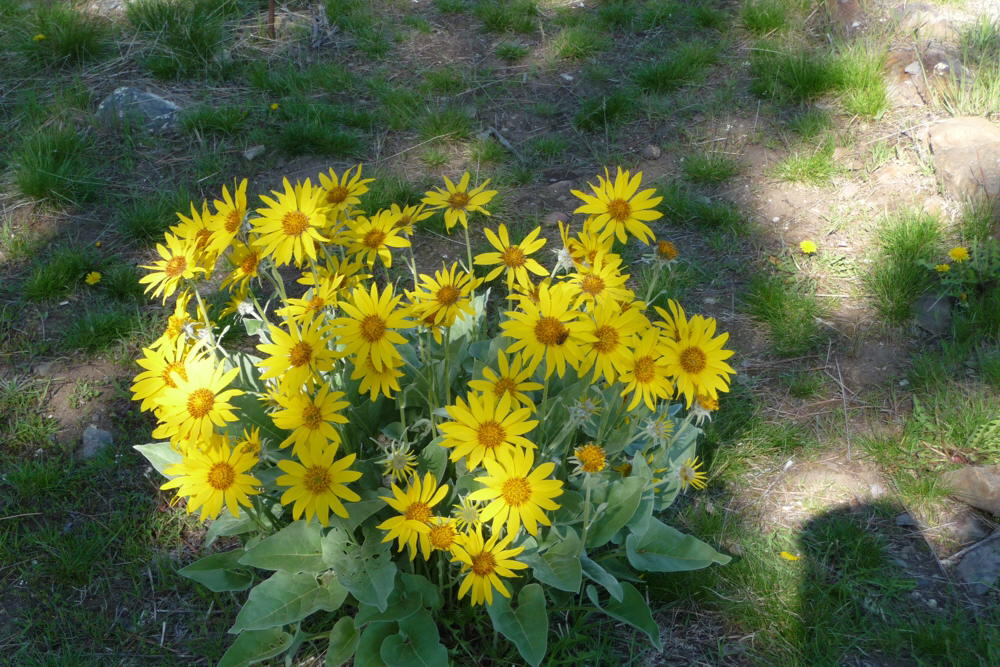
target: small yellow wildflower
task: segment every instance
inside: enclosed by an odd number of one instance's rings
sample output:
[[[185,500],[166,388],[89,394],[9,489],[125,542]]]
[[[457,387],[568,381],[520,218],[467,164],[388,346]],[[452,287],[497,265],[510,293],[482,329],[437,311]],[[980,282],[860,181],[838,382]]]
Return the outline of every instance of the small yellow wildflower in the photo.
[[[35,42],[39,42],[44,40],[47,38],[45,34],[41,33],[38,33],[31,38]]]
[[[271,106],[269,107],[271,111],[275,111],[279,109],[280,105],[276,102],[269,105]]]
[[[701,490],[707,487],[706,479],[708,474],[698,469],[703,465],[698,461],[698,457],[687,459],[679,469],[678,473],[683,489],[689,486]]]
[[[791,553],[787,551],[781,551],[778,555],[782,558],[789,561],[796,561],[800,560],[800,556]]]
[[[963,246],[957,246],[948,251],[948,255],[954,262],[959,263],[964,262],[970,259],[970,256],[967,248]]]
[[[101,246],[103,245],[101,241],[96,241],[93,245],[97,248],[103,247]]]
[[[584,473],[591,474],[599,473],[605,469],[606,465],[606,454],[603,448],[593,443],[589,443],[575,449],[571,460],[575,465],[574,474]]]
[[[935,270],[940,273],[945,273],[951,270],[951,264],[945,263],[935,265]]]
[[[816,253],[818,249],[817,245],[814,241],[810,240],[802,240],[799,245],[801,252],[807,255],[811,255]]]
[[[676,260],[679,255],[679,253],[674,243],[667,240],[658,240],[656,247],[656,254],[659,259],[668,262]]]
[[[102,277],[101,272],[93,271],[86,274],[85,279],[86,284],[90,285],[94,285],[101,281]]]

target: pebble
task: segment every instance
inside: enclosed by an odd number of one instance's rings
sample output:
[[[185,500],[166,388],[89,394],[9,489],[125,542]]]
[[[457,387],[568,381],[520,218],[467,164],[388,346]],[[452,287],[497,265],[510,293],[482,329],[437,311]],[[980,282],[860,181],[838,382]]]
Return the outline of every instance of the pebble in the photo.
[[[662,151],[660,147],[654,144],[647,144],[642,150],[642,156],[647,159],[653,160],[658,159],[662,155]]]
[[[914,519],[909,513],[901,513],[895,518],[895,522],[897,526],[902,527],[909,527],[914,528],[918,526],[917,522]]]
[[[82,437],[82,446],[80,454],[83,459],[87,459],[92,458],[109,446],[113,444],[113,438],[112,434],[91,424],[84,431]]]

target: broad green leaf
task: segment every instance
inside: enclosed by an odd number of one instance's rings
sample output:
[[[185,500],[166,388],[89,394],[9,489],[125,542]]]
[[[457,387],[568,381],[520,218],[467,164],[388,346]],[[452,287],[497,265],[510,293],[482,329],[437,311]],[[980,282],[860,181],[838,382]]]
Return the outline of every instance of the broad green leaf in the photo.
[[[267,413],[263,401],[254,394],[249,392],[230,398],[230,403],[235,407],[240,419],[230,424],[229,432],[238,438],[244,428],[251,426],[259,427],[262,435],[280,442],[287,438],[288,432],[275,426],[271,418]]]
[[[256,526],[251,518],[246,512],[242,512],[240,517],[235,517],[225,508],[219,517],[211,522],[206,533],[204,547],[207,548],[211,546],[218,537],[238,535],[254,530]]]
[[[641,535],[629,535],[626,541],[626,552],[630,564],[640,571],[655,572],[666,572],[687,571],[705,568],[714,563],[725,565],[732,559],[728,556],[717,552],[714,548],[692,536],[684,534],[656,519],[652,519],[646,532]]]
[[[422,470],[431,472],[440,484],[447,469],[448,457],[448,450],[440,444],[444,438],[440,436],[432,440],[425,446],[419,455],[420,466]]]
[[[534,577],[541,582],[558,589],[570,592],[579,592],[582,580],[582,570],[579,556],[582,551],[582,545],[579,537],[573,529],[567,527],[565,537],[540,554],[531,555],[523,558],[532,568]]]
[[[394,622],[370,623],[362,631],[355,655],[354,667],[385,667],[385,663],[381,657],[380,651],[383,643],[387,637],[394,635],[399,625]]]
[[[267,570],[281,570],[292,573],[301,572],[317,573],[327,569],[322,557],[321,540],[321,528],[318,523],[299,520],[290,524],[247,551],[240,561],[243,565],[248,565]]]
[[[607,590],[616,601],[622,601],[623,597],[623,589],[621,583],[610,573],[594,561],[584,554],[581,558],[583,572],[588,578],[597,583]]]
[[[179,570],[178,574],[202,584],[214,592],[241,591],[249,588],[252,582],[252,575],[243,568],[239,568],[239,560],[244,552],[241,547],[227,552],[213,554],[203,558]]]
[[[383,642],[380,649],[380,656],[388,667],[436,667],[448,664],[448,651],[440,641],[438,629],[432,616],[425,610],[399,621],[399,633],[388,636]]]
[[[369,604],[359,603],[359,609],[355,620],[360,626],[372,622],[399,621],[408,617],[422,608],[422,597],[418,594],[405,595],[400,587],[397,587],[388,601],[387,608],[383,611]]]
[[[343,528],[347,533],[351,533],[367,519],[384,507],[386,503],[376,497],[366,498],[364,493],[362,493],[362,500],[355,502],[351,502],[345,503],[345,508],[349,514],[347,519],[334,515],[331,516],[331,524]]]
[[[325,667],[338,667],[352,658],[357,650],[360,639],[353,617],[345,616],[339,619],[331,630],[329,637],[329,645],[325,659]]]
[[[629,531],[634,534],[644,534],[648,528],[656,502],[656,495],[652,486],[647,486],[642,493],[639,505],[632,517],[627,524]]]
[[[629,476],[611,485],[607,498],[607,508],[603,515],[596,519],[590,529],[587,536],[587,547],[591,549],[603,546],[620,530],[625,526],[635,513],[641,500],[643,491],[646,485],[645,481],[636,476]]]
[[[263,327],[263,321],[251,318],[244,318],[243,323],[248,336],[257,336]]]
[[[440,588],[421,575],[406,573],[400,573],[400,585],[406,590],[408,595],[418,595],[421,597],[423,606],[435,610],[440,609],[443,605],[443,599]]]
[[[662,643],[660,637],[660,629],[653,619],[647,602],[640,592],[631,584],[626,582],[621,584],[623,591],[623,598],[620,602],[610,598],[602,606],[595,586],[587,586],[587,594],[592,603],[612,618],[631,625],[645,633],[657,649],[662,651]]]
[[[571,489],[566,489],[558,498],[560,507],[552,516],[553,523],[556,525],[563,525],[579,523],[582,519],[583,495]]]
[[[522,587],[517,599],[518,607],[514,610],[507,599],[500,595],[496,595],[492,604],[486,607],[495,629],[514,644],[525,661],[534,667],[540,664],[546,655],[549,622],[546,606],[545,595],[541,585],[535,582]]]
[[[236,639],[219,661],[218,667],[242,667],[256,663],[278,655],[288,649],[293,640],[293,636],[279,628],[244,631]]]
[[[169,480],[174,477],[166,474],[165,470],[169,467],[181,462],[182,458],[180,453],[179,453],[171,447],[170,442],[159,442],[140,445],[134,445],[133,448],[143,455],[154,469]]]
[[[298,621],[319,610],[336,611],[347,597],[347,592],[332,576],[322,583],[314,575],[305,573],[293,574],[280,570],[251,590],[246,603],[238,614],[234,625],[229,632],[234,633],[244,630],[255,630],[271,628]]]
[[[376,607],[380,612],[387,609],[388,599],[394,589],[397,568],[391,557],[389,543],[382,543],[374,532],[367,533],[362,545],[357,547],[337,529],[333,529],[324,539],[323,555],[327,565],[333,568],[339,581],[358,601]]]

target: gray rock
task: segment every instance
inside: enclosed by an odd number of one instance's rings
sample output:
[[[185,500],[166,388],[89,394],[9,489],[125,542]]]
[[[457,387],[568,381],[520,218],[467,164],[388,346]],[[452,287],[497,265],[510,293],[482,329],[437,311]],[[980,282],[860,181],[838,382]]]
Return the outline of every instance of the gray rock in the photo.
[[[1000,542],[992,540],[976,547],[965,555],[956,567],[956,572],[963,581],[969,584],[974,592],[978,594],[985,594],[995,585],[1000,575]]]
[[[179,113],[182,109],[176,104],[155,94],[130,87],[120,87],[103,100],[99,106],[96,114],[99,120],[110,125],[118,125],[127,121],[136,122],[149,132],[161,133],[176,130],[179,126]]]
[[[945,296],[933,294],[923,294],[914,305],[917,325],[923,330],[935,336],[944,335],[950,331],[952,315],[951,303]]]
[[[86,459],[92,458],[97,455],[106,448],[113,444],[113,435],[109,432],[98,428],[92,424],[84,430],[82,438],[82,447],[80,452],[81,458]]]
[[[960,35],[956,29],[941,12],[939,8],[929,4],[916,2],[918,3],[906,3],[896,8],[892,13],[893,17],[898,20],[898,27],[900,31],[919,40],[934,40],[946,42],[955,42]]]
[[[560,221],[567,222],[571,217],[560,211],[552,211],[545,215],[542,220],[543,224],[554,227],[557,226]]]
[[[914,528],[918,526],[917,522],[914,519],[909,513],[902,513],[896,517],[895,522],[897,526],[902,527],[910,528]]]
[[[929,132],[932,151],[936,152],[969,147],[985,143],[991,143],[1000,142],[1000,127],[985,118],[974,116],[948,118],[931,126]]]
[[[53,374],[55,362],[51,360],[37,364],[33,369],[34,374],[40,377],[49,377]]]
[[[645,159],[654,160],[659,159],[662,153],[661,147],[653,144],[647,144],[642,150],[642,155]]]
[[[266,149],[265,145],[254,145],[247,148],[243,153],[245,160],[251,161],[263,154]]]
[[[940,481],[956,498],[972,506],[989,512],[1000,517],[1000,464],[990,466],[968,466],[954,470],[947,471],[941,475]]]

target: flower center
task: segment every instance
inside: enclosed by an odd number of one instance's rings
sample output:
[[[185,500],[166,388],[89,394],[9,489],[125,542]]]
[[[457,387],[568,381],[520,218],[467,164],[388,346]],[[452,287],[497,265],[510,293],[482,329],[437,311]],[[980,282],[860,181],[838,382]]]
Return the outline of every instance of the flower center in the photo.
[[[603,448],[593,444],[588,444],[576,449],[575,456],[580,462],[582,470],[587,473],[594,473],[602,471],[606,464],[606,458]]]
[[[302,479],[302,486],[313,495],[319,495],[329,491],[331,481],[328,468],[320,466],[314,466],[307,469]]]
[[[512,506],[520,506],[531,498],[531,487],[526,478],[510,478],[503,483],[501,489],[501,494],[506,504]]]
[[[514,268],[522,267],[526,262],[525,254],[519,246],[513,245],[505,249],[502,254],[502,261],[507,267]]]
[[[608,213],[612,219],[617,222],[621,223],[627,220],[631,217],[631,208],[628,202],[621,199],[612,200],[608,205]]]
[[[284,233],[288,236],[300,236],[309,226],[309,220],[307,216],[300,211],[290,211],[284,215],[281,222]]]
[[[224,227],[227,233],[233,234],[238,230],[243,218],[243,212],[235,208],[229,212],[224,223]]]
[[[491,450],[501,445],[504,441],[506,437],[505,429],[498,423],[494,421],[486,421],[479,426],[477,430],[478,441],[481,447]]]
[[[615,350],[619,343],[619,333],[613,326],[604,325],[597,328],[594,333],[597,341],[592,344],[593,349],[602,354],[608,354]]]
[[[333,204],[339,204],[345,201],[349,194],[348,189],[342,186],[333,186],[328,191],[326,197],[326,202]]]
[[[513,396],[517,391],[517,382],[510,378],[504,377],[499,379],[498,379],[493,388],[495,395],[499,397],[505,393],[509,393]]]
[[[207,246],[211,239],[212,233],[209,229],[201,229],[196,232],[195,236],[196,248],[200,250]]]
[[[163,370],[161,374],[161,378],[166,386],[174,389],[176,385],[171,376],[175,372],[183,380],[187,380],[185,365],[181,362],[170,362]]]
[[[496,567],[496,560],[492,553],[484,551],[472,557],[472,570],[476,575],[484,577],[493,573]]]
[[[546,316],[540,318],[536,324],[534,330],[535,335],[538,342],[544,345],[562,345],[568,338],[569,332],[562,322],[554,317]]]
[[[217,490],[223,491],[231,487],[235,480],[235,471],[230,464],[223,462],[219,462],[212,466],[207,475],[207,481],[210,486]]]
[[[187,400],[187,410],[190,415],[195,418],[202,418],[211,411],[215,401],[215,395],[211,390],[204,388],[200,388],[190,393]]]
[[[306,304],[305,309],[311,312],[317,312],[325,306],[326,304],[325,300],[321,297],[317,296],[313,296]]]
[[[458,299],[460,295],[460,291],[455,287],[451,285],[443,285],[438,291],[435,296],[437,302],[444,306],[449,306],[455,303]]]
[[[671,241],[661,240],[657,244],[657,253],[659,257],[669,261],[671,261],[677,258],[679,254],[676,247]]]
[[[467,205],[470,199],[466,192],[453,192],[448,199],[449,206],[454,209],[464,209]]]
[[[606,285],[604,280],[598,276],[593,274],[589,274],[582,279],[581,286],[582,291],[595,296],[599,295],[604,289]]]
[[[387,236],[384,232],[377,230],[370,230],[364,237],[362,243],[366,246],[372,249],[376,249],[380,247]]]
[[[701,372],[705,369],[707,359],[705,354],[700,348],[692,346],[683,350],[680,355],[680,364],[684,371],[690,374],[697,374]]]
[[[293,346],[288,354],[289,362],[294,367],[300,367],[309,363],[312,357],[313,351],[311,345],[304,341],[300,341]]]
[[[445,550],[450,548],[454,542],[456,536],[456,532],[450,523],[435,525],[431,527],[428,537],[431,544],[434,548]]]
[[[165,331],[165,335],[170,339],[175,339],[183,330],[184,325],[187,323],[187,316],[178,316],[172,315],[168,317],[168,322]]]
[[[707,395],[698,395],[696,399],[700,407],[705,410],[712,411],[717,411],[719,408],[719,403],[717,399]]]
[[[182,256],[176,256],[169,259],[164,268],[164,272],[168,277],[175,278],[183,274],[187,267],[187,260]]]
[[[651,383],[655,377],[655,360],[650,356],[643,356],[635,360],[633,373],[637,381],[641,383]]]
[[[411,215],[405,214],[400,216],[395,225],[402,228],[408,227],[411,223]]]
[[[378,342],[384,335],[386,329],[386,325],[385,321],[376,315],[368,315],[362,321],[360,325],[360,333],[363,338],[370,343]]]
[[[406,519],[425,523],[431,518],[431,511],[427,504],[420,502],[414,502],[409,505],[406,510],[404,515]]]
[[[257,252],[250,252],[243,260],[240,265],[240,270],[246,275],[251,276],[256,274],[257,269],[259,262],[259,256]]]
[[[322,422],[322,413],[319,407],[311,403],[302,411],[302,417],[303,425],[307,428],[313,430],[317,429]]]

